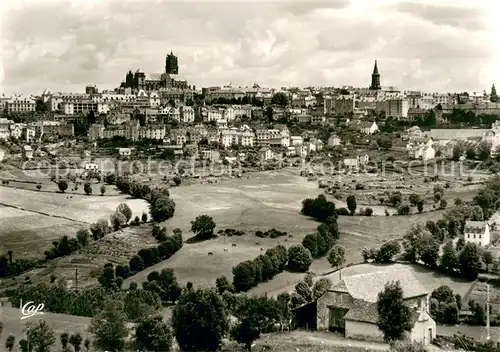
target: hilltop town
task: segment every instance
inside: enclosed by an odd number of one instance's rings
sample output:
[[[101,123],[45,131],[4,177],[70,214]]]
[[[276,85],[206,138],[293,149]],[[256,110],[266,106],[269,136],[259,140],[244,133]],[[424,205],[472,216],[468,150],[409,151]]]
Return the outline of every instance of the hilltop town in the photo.
[[[198,88],[182,77],[182,57],[166,54],[164,72],[149,74],[132,68],[111,92],[90,84],[78,92],[54,92],[47,88],[38,96],[1,96],[0,101],[0,246],[2,307],[0,344],[11,351],[25,350],[26,344],[55,346],[76,351],[227,350],[251,349],[290,350],[409,350],[410,346],[424,350],[498,350],[500,316],[500,100],[493,84],[489,91],[436,93],[382,86],[384,61],[367,68],[367,87],[285,87],[279,88],[222,86]],[[43,303],[45,316],[20,323],[20,302]]]

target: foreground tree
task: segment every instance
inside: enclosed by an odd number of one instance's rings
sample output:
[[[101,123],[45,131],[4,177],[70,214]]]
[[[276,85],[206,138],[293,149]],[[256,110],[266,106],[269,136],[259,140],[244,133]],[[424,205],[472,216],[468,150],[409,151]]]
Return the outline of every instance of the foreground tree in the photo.
[[[106,189],[105,185],[102,185],[100,188],[101,195],[104,195],[106,191]]]
[[[11,334],[11,335],[8,336],[5,343],[5,348],[10,352],[13,350],[15,343],[15,336]]]
[[[140,351],[148,351],[169,352],[172,344],[172,335],[170,330],[160,315],[153,315],[155,316],[150,316],[140,321],[136,329],[136,334],[135,338],[136,348]]]
[[[125,345],[125,338],[128,334],[128,331],[126,327],[126,320],[124,312],[123,302],[116,300],[109,300],[105,305],[103,310],[97,316],[92,319],[89,331],[94,335],[94,345],[97,350],[117,352],[122,351]]]
[[[197,238],[202,239],[209,239],[214,237],[214,230],[216,226],[215,222],[214,222],[213,218],[207,215],[199,215],[195,220],[191,221],[191,231],[195,234]]]
[[[56,340],[55,334],[51,327],[43,320],[41,320],[36,324],[32,323],[27,325],[27,338],[28,346],[32,349],[37,352],[49,352],[51,347],[55,344]]]
[[[72,334],[69,339],[69,343],[73,346],[75,352],[80,352],[81,348],[81,344],[83,339],[79,332],[75,332],[77,333]]]
[[[403,290],[399,281],[397,282],[386,283],[384,290],[378,294],[377,303],[377,310],[379,315],[377,325],[384,335],[384,340],[388,342],[399,340],[403,337],[405,332],[411,331],[411,312],[409,307],[403,302]]]
[[[180,348],[186,351],[216,351],[219,347],[221,341],[223,337],[227,332],[229,327],[226,312],[224,308],[224,304],[215,291],[204,289],[191,290],[187,290],[182,294],[174,308],[172,318],[172,324],[175,336]]]
[[[167,220],[173,216],[175,212],[175,202],[167,196],[163,195],[156,199],[150,203],[150,212],[151,216],[154,221],[163,221]]]

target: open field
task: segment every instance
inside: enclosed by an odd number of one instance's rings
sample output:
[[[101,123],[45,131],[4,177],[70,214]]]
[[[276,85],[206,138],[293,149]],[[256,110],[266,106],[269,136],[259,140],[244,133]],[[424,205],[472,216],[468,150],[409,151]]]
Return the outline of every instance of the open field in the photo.
[[[49,313],[44,313],[43,315],[21,320],[21,313],[19,308],[0,307],[0,319],[4,325],[3,331],[0,337],[0,342],[1,350],[4,350],[5,342],[8,336],[12,334],[16,337],[15,346],[13,351],[19,351],[19,341],[25,337],[25,332],[28,324],[31,323],[36,324],[41,319],[46,321],[56,333],[56,342],[52,349],[57,351],[61,350],[60,337],[59,339],[60,334],[67,332],[71,334],[76,332],[80,333],[83,339],[90,338],[90,335],[87,330],[91,320],[90,318],[80,317],[68,315]]]
[[[0,206],[0,253],[6,253],[9,249],[13,251],[15,257],[37,257],[45,250],[51,247],[51,242],[66,234],[73,236],[78,229],[87,225],[82,223],[65,219],[48,216],[4,206]]]
[[[57,217],[61,217],[80,222],[92,223],[101,218],[108,218],[115,210],[118,205],[123,202],[127,203],[133,212],[133,217],[149,210],[147,204],[144,200],[134,199],[126,195],[109,197],[105,196],[96,196],[72,195],[60,193],[50,193],[24,190],[7,187],[0,187],[0,204],[17,207],[22,210],[30,211]],[[0,227],[0,234],[4,232]]]

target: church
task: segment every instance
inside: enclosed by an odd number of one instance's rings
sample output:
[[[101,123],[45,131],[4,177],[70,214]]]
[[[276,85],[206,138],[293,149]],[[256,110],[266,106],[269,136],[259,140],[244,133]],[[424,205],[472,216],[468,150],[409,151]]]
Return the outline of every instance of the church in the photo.
[[[146,92],[153,91],[157,91],[161,89],[179,89],[183,90],[189,88],[186,80],[178,76],[179,69],[178,58],[172,52],[166,56],[165,63],[165,72],[160,74],[158,73],[146,74],[139,69],[133,74],[131,70],[126,74],[125,81],[121,83],[120,88],[130,88],[135,92],[142,90]]]

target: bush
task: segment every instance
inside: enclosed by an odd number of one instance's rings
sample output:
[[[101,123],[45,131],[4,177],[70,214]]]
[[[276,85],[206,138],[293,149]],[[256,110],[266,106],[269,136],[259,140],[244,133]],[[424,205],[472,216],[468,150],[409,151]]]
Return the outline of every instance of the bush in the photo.
[[[312,217],[320,221],[323,221],[330,217],[335,215],[335,205],[333,202],[327,201],[325,195],[320,195],[315,199],[307,199],[303,200],[302,205],[302,209],[301,211],[304,215]]]
[[[346,216],[351,215],[348,209],[344,207],[343,207],[336,209],[336,214],[340,216]]]
[[[84,184],[84,191],[86,195],[91,195],[92,193],[92,188],[90,184],[90,182],[89,184],[88,182]]]
[[[148,220],[148,216],[147,213],[143,212],[145,213],[142,213],[142,220],[145,224]]]
[[[408,215],[410,212],[410,206],[408,205],[401,205],[398,209],[398,215]]]
[[[373,209],[369,207],[367,207],[366,209],[365,207],[364,215],[367,216],[371,216],[373,213]]]
[[[180,177],[179,176],[175,176],[173,179],[174,182],[176,186],[179,186],[181,183],[182,182]]]
[[[311,264],[313,259],[310,251],[301,245],[296,245],[291,247],[288,251],[288,269],[292,271],[299,272],[306,272]]]
[[[62,180],[58,182],[58,187],[60,191],[64,193],[67,188],[68,188],[68,183],[64,180]]]

